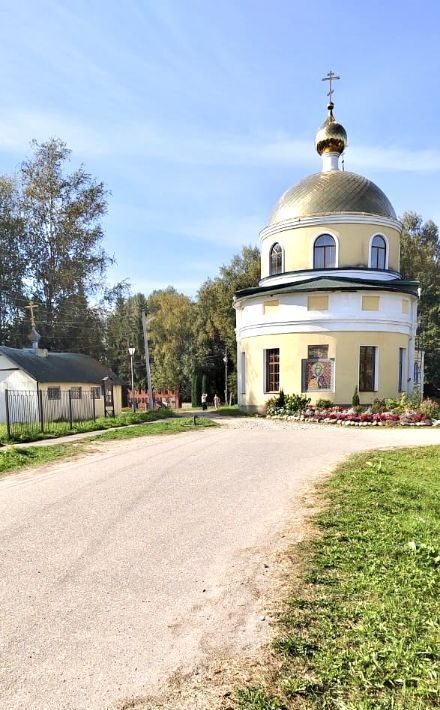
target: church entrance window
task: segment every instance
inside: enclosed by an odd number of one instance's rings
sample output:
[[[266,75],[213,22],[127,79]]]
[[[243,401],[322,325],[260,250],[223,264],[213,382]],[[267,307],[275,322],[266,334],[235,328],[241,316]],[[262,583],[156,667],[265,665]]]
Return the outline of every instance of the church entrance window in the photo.
[[[313,254],[313,269],[330,268],[334,268],[336,264],[336,244],[334,238],[328,234],[321,235],[315,240]]]
[[[275,243],[271,248],[270,253],[269,274],[272,275],[278,274],[282,272],[282,248],[279,243]]]
[[[372,392],[376,390],[376,362],[377,348],[374,346],[360,346],[359,380],[359,392]]]
[[[308,359],[328,359],[328,345],[312,345],[308,347]]]
[[[373,239],[371,245],[371,268],[376,269],[386,269],[386,244],[384,238],[377,234]]]
[[[265,350],[265,370],[266,368],[265,377],[265,392],[275,392],[279,391],[280,360],[278,348]]]

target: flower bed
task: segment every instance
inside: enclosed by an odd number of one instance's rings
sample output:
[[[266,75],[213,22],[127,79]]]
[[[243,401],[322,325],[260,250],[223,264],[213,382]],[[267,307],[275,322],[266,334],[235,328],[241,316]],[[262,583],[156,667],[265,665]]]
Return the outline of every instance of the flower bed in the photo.
[[[332,425],[359,426],[440,426],[440,405],[431,400],[417,401],[417,396],[403,395],[400,400],[377,400],[369,407],[356,406],[349,408],[337,406],[330,406],[330,402],[322,401],[324,406],[310,405],[310,399],[295,395],[287,395],[281,394],[267,403],[266,416],[271,418]]]

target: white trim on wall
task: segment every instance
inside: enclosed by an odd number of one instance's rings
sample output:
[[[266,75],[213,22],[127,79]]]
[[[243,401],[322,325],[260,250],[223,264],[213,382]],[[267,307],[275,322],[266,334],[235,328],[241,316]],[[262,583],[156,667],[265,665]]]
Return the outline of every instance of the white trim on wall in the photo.
[[[291,272],[264,277],[259,282],[259,286],[274,286],[286,283],[295,283],[324,276],[324,277],[365,279],[366,280],[381,280],[385,281],[400,278],[400,273],[395,271],[370,270],[364,269],[334,269],[318,270],[310,269]]]
[[[284,231],[298,228],[323,225],[325,227],[332,224],[367,224],[373,226],[389,227],[402,232],[402,223],[398,220],[377,215],[357,213],[345,213],[341,214],[331,214],[308,217],[290,219],[271,225],[266,226],[260,233],[260,240]]]
[[[320,237],[328,235],[332,237],[335,241],[335,247],[336,251],[335,256],[335,266],[330,268],[338,269],[339,259],[339,239],[338,235],[334,232],[329,229],[317,232],[312,239],[311,247],[310,264],[311,264],[310,268],[314,270],[314,249],[316,240]]]
[[[380,232],[374,232],[371,236],[369,241],[368,252],[368,268],[372,269],[371,265],[372,261],[371,257],[372,255],[372,245],[373,239],[377,236],[382,237],[385,242],[386,251],[385,268],[387,271],[389,262],[389,254],[390,250],[388,237],[384,233]]]

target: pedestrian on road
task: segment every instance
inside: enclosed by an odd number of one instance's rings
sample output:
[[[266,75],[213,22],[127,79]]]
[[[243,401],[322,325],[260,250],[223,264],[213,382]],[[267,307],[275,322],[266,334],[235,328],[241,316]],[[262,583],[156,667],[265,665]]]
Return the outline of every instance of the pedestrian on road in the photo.
[[[220,405],[220,398],[216,392],[213,399],[215,409],[218,409]]]
[[[203,393],[201,396],[201,397],[202,410],[207,410],[208,405],[207,404],[207,397],[208,397],[207,393]]]

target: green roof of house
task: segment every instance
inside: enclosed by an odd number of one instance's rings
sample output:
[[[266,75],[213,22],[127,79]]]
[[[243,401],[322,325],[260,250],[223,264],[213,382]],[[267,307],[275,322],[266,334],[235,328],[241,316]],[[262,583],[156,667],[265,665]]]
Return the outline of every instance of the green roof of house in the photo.
[[[31,349],[17,349],[4,346],[0,346],[0,354],[4,355],[35,380],[41,383],[87,383],[99,385],[104,377],[109,377],[116,384],[125,384],[112,370],[89,356],[76,353],[50,352],[45,356],[40,356]]]
[[[418,282],[400,279],[382,280],[354,278],[331,276],[312,277],[301,281],[296,281],[273,285],[261,286],[248,288],[237,291],[235,295],[238,300],[244,297],[253,295],[269,293],[273,294],[278,293],[292,292],[337,291],[345,290],[349,291],[358,290],[392,291],[406,293],[412,295],[417,296]]]

